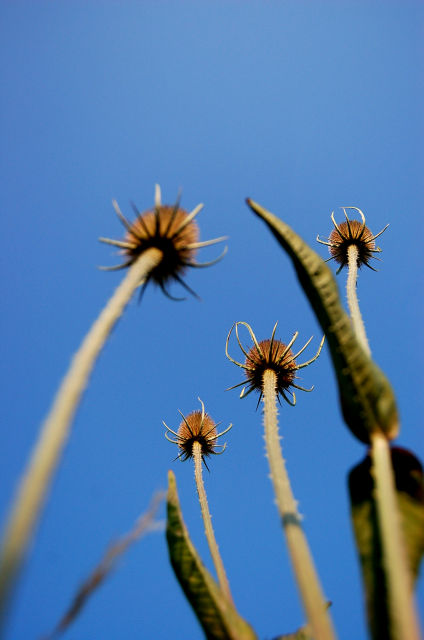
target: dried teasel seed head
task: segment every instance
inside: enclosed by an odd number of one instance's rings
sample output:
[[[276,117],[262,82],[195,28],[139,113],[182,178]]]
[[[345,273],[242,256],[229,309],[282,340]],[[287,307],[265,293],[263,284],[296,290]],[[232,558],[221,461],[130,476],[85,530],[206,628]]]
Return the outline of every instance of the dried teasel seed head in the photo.
[[[275,339],[277,324],[276,322],[270,339],[258,342],[252,328],[246,322],[236,322],[230,330],[226,343],[226,354],[229,360],[244,370],[247,381],[236,384],[231,389],[243,386],[240,397],[245,397],[254,390],[259,391],[258,407],[262,396],[264,373],[268,370],[272,370],[276,376],[276,390],[278,397],[282,396],[288,403],[294,406],[296,402],[296,397],[293,389],[298,389],[304,391],[312,391],[313,387],[309,389],[300,386],[295,383],[297,371],[307,366],[316,360],[319,356],[323,346],[325,337],[322,339],[316,355],[308,361],[298,365],[296,360],[312,341],[311,337],[297,353],[293,354],[292,347],[298,336],[298,331],[294,334],[292,340],[287,344]],[[228,348],[229,340],[234,327],[238,344],[245,357],[244,364],[235,360],[229,355]],[[246,327],[254,344],[247,352],[243,347],[239,337],[238,329],[241,324]]]
[[[357,248],[357,264],[358,268],[364,265],[375,271],[369,263],[371,258],[375,258],[374,254],[382,252],[380,248],[376,247],[375,241],[377,237],[383,233],[389,225],[386,225],[378,234],[374,235],[365,223],[365,217],[362,211],[356,207],[342,207],[345,215],[346,221],[339,223],[335,223],[334,212],[330,215],[335,228],[334,228],[327,241],[322,241],[317,237],[318,242],[327,245],[331,256],[329,260],[334,259],[340,266],[337,272],[338,274],[344,266],[348,265],[348,248],[354,244]],[[353,209],[359,212],[362,221],[353,220],[348,217],[345,209]]]
[[[374,236],[367,226],[364,227],[359,221],[351,220],[348,222],[343,222],[338,224],[338,228],[333,230],[329,237],[329,252],[338,264],[345,266],[348,261],[347,255],[349,246],[353,244],[357,246],[358,252],[358,257],[357,259],[358,267],[369,262],[372,257],[372,252],[375,248]]]
[[[157,267],[150,273],[150,279],[159,285],[164,284],[170,279],[184,274],[187,266],[195,257],[197,250],[193,246],[199,241],[199,229],[195,220],[188,221],[188,212],[183,209],[165,205],[161,205],[155,209],[146,211],[138,216],[127,233],[125,240],[128,244],[128,248],[124,249],[124,253],[133,262],[138,256],[149,248],[154,247],[162,251],[163,258]]]
[[[179,206],[179,196],[174,206],[162,205],[160,188],[156,184],[154,208],[141,213],[132,205],[137,217],[132,224],[126,219],[120,210],[118,204],[114,201],[114,207],[117,214],[126,229],[126,235],[122,241],[105,238],[99,238],[102,242],[119,247],[125,259],[123,263],[114,267],[105,267],[104,270],[116,270],[129,267],[136,261],[138,257],[150,248],[155,248],[161,251],[162,258],[157,266],[153,267],[146,279],[143,288],[151,281],[159,285],[168,297],[172,298],[165,287],[169,281],[176,280],[192,294],[196,295],[182,279],[187,267],[202,267],[214,264],[221,259],[226,252],[226,247],[218,258],[209,262],[199,263],[194,260],[198,249],[207,246],[215,244],[226,238],[222,237],[206,241],[199,241],[199,230],[195,218],[204,206],[200,204],[189,213]]]
[[[171,442],[177,445],[180,451],[178,458],[184,461],[193,456],[193,445],[196,441],[200,444],[203,461],[209,455],[216,455],[222,453],[226,447],[226,444],[218,444],[217,439],[226,433],[233,427],[231,423],[227,429],[219,433],[217,431],[217,425],[213,420],[205,411],[204,403],[199,399],[202,409],[201,411],[194,411],[185,416],[180,412],[182,421],[177,432],[173,430],[164,422],[163,423],[167,430],[165,437]],[[176,439],[169,438],[167,431],[174,435]],[[216,450],[221,448],[221,451]]]
[[[279,393],[291,386],[296,376],[296,364],[291,350],[283,343],[277,340],[272,341],[268,339],[258,343],[259,346],[253,345],[246,356],[245,363],[245,374],[249,384],[254,388],[261,391],[263,380],[263,374],[269,368],[275,372],[277,379],[277,389]]]
[[[184,452],[185,458],[192,457],[193,442],[199,442],[202,450],[202,455],[207,456],[215,453],[216,438],[217,434],[216,424],[206,412],[203,416],[201,411],[194,411],[184,417],[180,424],[178,431],[178,435],[179,441],[178,446]]]

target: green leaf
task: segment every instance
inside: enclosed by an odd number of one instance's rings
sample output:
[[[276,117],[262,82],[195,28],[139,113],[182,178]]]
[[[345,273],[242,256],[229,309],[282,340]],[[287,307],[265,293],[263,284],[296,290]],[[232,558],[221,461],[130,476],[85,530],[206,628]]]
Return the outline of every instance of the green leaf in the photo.
[[[177,578],[199,621],[208,639],[215,640],[254,640],[256,636],[253,630],[244,619],[240,617],[234,607],[223,595],[218,585],[204,566],[190,539],[182,517],[174,474],[170,470],[168,476],[169,483],[167,509],[168,516],[166,533],[171,563]]]
[[[351,503],[351,512],[356,542],[359,554],[366,595],[367,612],[373,639],[386,640],[393,637],[390,627],[388,593],[379,533],[370,455],[366,457],[362,462],[351,470],[349,477],[349,487]],[[411,573],[416,581],[420,562],[424,553],[424,479],[422,465],[414,455],[405,449],[392,448],[391,452],[397,496],[402,527]]]
[[[291,258],[299,280],[319,321],[326,336],[337,377],[341,407],[344,419],[353,434],[363,442],[369,444],[371,432],[383,431],[388,439],[394,439],[398,433],[398,418],[395,399],[391,386],[384,374],[362,349],[355,336],[350,319],[342,305],[337,284],[330,269],[317,253],[310,248],[288,225],[256,203],[248,198],[247,203],[258,216],[264,220],[280,244]]]

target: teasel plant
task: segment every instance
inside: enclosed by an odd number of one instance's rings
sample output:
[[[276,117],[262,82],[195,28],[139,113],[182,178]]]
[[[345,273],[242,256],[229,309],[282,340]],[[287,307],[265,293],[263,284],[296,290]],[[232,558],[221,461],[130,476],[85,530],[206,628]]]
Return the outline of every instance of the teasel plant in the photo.
[[[302,520],[294,497],[282,452],[278,424],[277,402],[281,403],[281,397],[292,407],[296,404],[296,390],[311,392],[313,388],[306,388],[297,384],[297,372],[311,364],[319,357],[324,343],[324,336],[314,357],[300,364],[296,360],[305,350],[311,342],[311,337],[298,352],[293,353],[292,348],[298,336],[298,331],[287,344],[275,339],[277,322],[274,326],[270,339],[259,342],[249,324],[237,321],[229,331],[226,342],[226,357],[244,371],[246,379],[230,388],[243,387],[240,395],[242,399],[254,391],[259,393],[258,407],[262,398],[264,406],[263,412],[265,445],[270,468],[270,474],[295,576],[313,637],[317,640],[330,640],[336,637],[310,550],[302,526]],[[238,344],[245,358],[244,362],[239,362],[230,356],[228,348],[233,329]],[[239,334],[239,326],[245,326],[254,345],[248,350],[243,347]]]
[[[204,465],[208,469],[206,458],[212,455],[223,454],[227,444],[219,444],[217,439],[226,434],[232,427],[232,423],[223,431],[218,433],[217,429],[219,425],[206,413],[204,403],[198,398],[201,405],[201,411],[194,411],[185,416],[179,411],[182,418],[178,431],[173,430],[163,421],[166,430],[165,436],[168,441],[178,446],[179,452],[177,458],[182,461],[193,459],[194,464],[195,480],[205,531],[206,537],[221,591],[227,599],[229,603],[233,604],[233,599],[225,569],[216,540],[203,479],[202,466]],[[172,434],[174,438],[170,437],[168,433]]]
[[[0,623],[4,616],[8,599],[16,579],[55,469],[68,436],[74,416],[94,365],[107,339],[137,289],[143,292],[150,281],[157,284],[168,297],[172,297],[167,288],[169,282],[176,281],[191,293],[195,294],[182,278],[187,269],[209,266],[220,260],[226,251],[213,261],[200,263],[195,260],[198,249],[221,242],[223,237],[205,241],[199,241],[199,229],[195,219],[203,207],[200,203],[190,213],[180,207],[180,196],[173,206],[162,205],[160,187],[156,184],[153,208],[141,214],[136,210],[136,220],[130,223],[122,213],[117,203],[113,201],[114,210],[127,231],[122,241],[100,237],[100,241],[119,248],[124,259],[120,265],[105,268],[114,270],[127,269],[126,275],[90,329],[72,360],[42,427],[27,468],[21,480],[6,526],[0,549]]]
[[[334,259],[338,265],[337,274],[346,266],[348,270],[348,274],[346,287],[347,293],[347,300],[353,326],[357,337],[367,354],[371,354],[370,348],[358,302],[357,289],[358,269],[365,266],[372,270],[377,270],[369,264],[371,258],[378,259],[374,254],[381,253],[381,249],[375,245],[375,240],[388,228],[388,224],[375,236],[366,225],[365,215],[358,207],[342,207],[346,220],[340,223],[336,223],[333,211],[331,217],[334,227],[327,241],[323,241],[317,235],[317,242],[328,246],[330,254],[329,261]],[[349,219],[346,209],[358,211],[362,221]]]
[[[374,429],[370,435],[371,473],[374,479],[376,507],[389,595],[391,623],[394,630],[394,637],[400,640],[419,640],[420,636],[418,619],[413,599],[413,577],[408,564],[407,550],[401,524],[401,519],[396,496],[396,487],[389,439],[383,429]],[[388,228],[388,224],[375,236],[367,226],[363,212],[358,207],[342,207],[346,220],[336,224],[333,211],[331,217],[334,227],[327,241],[322,241],[317,237],[318,242],[327,245],[331,255],[328,260],[334,259],[339,266],[337,273],[346,267],[348,271],[347,280],[347,300],[353,328],[359,343],[368,357],[372,356],[357,296],[357,284],[358,268],[364,265],[375,271],[368,261],[382,250],[375,246],[375,240]],[[349,219],[346,209],[358,211],[362,221]]]

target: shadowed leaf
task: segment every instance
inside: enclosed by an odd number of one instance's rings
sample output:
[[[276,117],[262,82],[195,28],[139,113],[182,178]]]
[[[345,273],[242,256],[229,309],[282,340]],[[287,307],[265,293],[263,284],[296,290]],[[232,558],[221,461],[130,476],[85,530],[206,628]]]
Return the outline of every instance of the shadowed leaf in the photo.
[[[167,539],[171,563],[177,578],[199,621],[208,639],[215,640],[254,640],[256,635],[247,622],[242,619],[233,606],[223,595],[218,585],[202,563],[190,539],[182,517],[174,474],[169,471]]]
[[[377,515],[374,497],[374,483],[372,475],[370,457],[366,456],[362,462],[351,470],[349,477],[349,487],[351,503],[351,512],[356,542],[361,564],[363,580],[365,587],[368,618],[373,638],[380,640],[392,638],[391,632],[386,580],[377,521]],[[424,479],[422,465],[411,452],[399,448],[392,448],[391,453],[394,472],[398,504],[402,523],[402,528],[412,575],[416,579],[418,575],[420,561],[424,553]]]
[[[319,255],[308,246],[289,226],[255,202],[248,198],[247,203],[258,216],[264,220],[280,244],[291,258],[299,280],[309,301],[326,336],[337,377],[341,407],[345,421],[353,434],[364,443],[370,443],[370,433],[382,430],[389,439],[395,438],[398,432],[398,419],[395,399],[391,386],[384,374],[362,349],[355,336],[350,320],[341,303],[337,284],[331,271]]]

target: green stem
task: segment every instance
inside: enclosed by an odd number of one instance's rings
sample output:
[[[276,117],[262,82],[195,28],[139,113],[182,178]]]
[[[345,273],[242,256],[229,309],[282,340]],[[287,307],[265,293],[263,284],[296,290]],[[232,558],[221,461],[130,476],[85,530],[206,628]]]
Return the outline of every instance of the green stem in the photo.
[[[205,532],[210,551],[216,571],[220,587],[223,593],[229,602],[233,604],[233,601],[226,573],[216,540],[212,525],[211,517],[209,509],[203,481],[202,468],[202,446],[198,441],[194,441],[192,450],[194,461],[196,485],[203,519],[205,528]]]
[[[357,295],[357,282],[358,268],[357,263],[358,253],[358,249],[356,245],[352,244],[348,246],[348,267],[347,290],[347,299],[354,330],[358,340],[369,357],[371,353],[368,341],[363,320],[360,311]]]
[[[281,448],[277,416],[276,373],[269,369],[264,372],[263,379],[264,419],[266,449],[278,508],[286,536],[288,548],[297,582],[307,617],[311,627],[314,640],[330,640],[336,637],[327,609],[327,605],[323,595],[319,580],[301,523],[301,517],[297,509],[297,504],[293,495]]]
[[[396,497],[396,492],[390,453],[389,443],[384,435],[380,433],[373,433],[371,437],[371,447],[372,467],[375,485],[375,496],[383,556],[383,564],[387,582],[392,633],[390,637],[400,640],[419,640],[420,636],[418,619],[415,609],[413,590],[413,581],[409,570],[405,545],[402,534],[400,517]]]
[[[30,539],[62,450],[69,434],[71,423],[96,360],[108,336],[122,314],[132,295],[151,271],[162,259],[162,252],[155,248],[151,248],[142,254],[133,264],[83,341],[80,348],[73,358],[68,372],[63,380],[49,413],[43,425],[27,469],[21,481],[6,527],[0,550],[0,621],[3,619],[11,590],[16,579]]]

